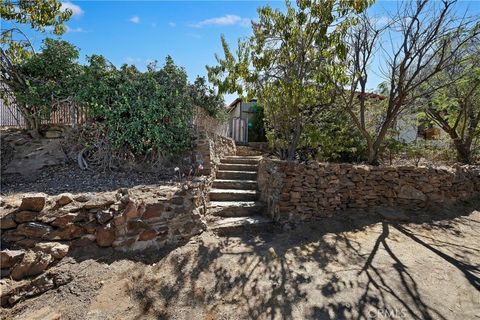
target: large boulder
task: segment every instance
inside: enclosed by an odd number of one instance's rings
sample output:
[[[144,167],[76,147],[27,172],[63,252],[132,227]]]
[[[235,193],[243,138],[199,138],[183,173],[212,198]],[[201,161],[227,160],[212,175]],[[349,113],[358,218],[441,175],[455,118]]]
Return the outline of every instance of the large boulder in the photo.
[[[51,255],[53,258],[58,260],[63,258],[67,254],[69,250],[69,246],[65,244],[63,244],[56,242],[43,242],[41,243],[37,243],[33,249],[35,251],[40,251]]]
[[[46,198],[44,195],[38,194],[39,195],[35,195],[25,196],[22,200],[19,210],[22,211],[33,211],[40,212],[44,207],[46,202]]]
[[[26,277],[38,275],[39,274],[46,270],[50,263],[54,261],[53,257],[49,254],[39,251],[36,252],[32,251],[27,251],[21,261],[15,265],[11,271],[11,277],[15,280],[20,280]]]
[[[2,250],[0,253],[0,267],[1,269],[10,268],[18,262],[22,260],[25,254],[25,252],[20,250],[10,250],[6,249],[8,250]]]

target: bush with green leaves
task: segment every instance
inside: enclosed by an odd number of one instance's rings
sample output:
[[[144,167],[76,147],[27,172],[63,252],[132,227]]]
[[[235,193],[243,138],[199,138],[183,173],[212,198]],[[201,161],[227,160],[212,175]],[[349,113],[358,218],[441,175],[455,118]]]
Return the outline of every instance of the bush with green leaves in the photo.
[[[43,44],[40,52],[26,59],[21,63],[17,65],[17,71],[24,80],[23,82],[9,81],[6,83],[15,96],[17,104],[27,122],[29,128],[38,130],[42,120],[48,119],[56,107],[69,102],[74,95],[78,84],[78,75],[81,71],[81,68],[77,61],[79,56],[79,52],[77,48],[71,44],[65,41],[46,39]]]
[[[77,96],[80,103],[88,107],[89,115],[92,120],[103,124],[114,149],[124,149],[129,150],[136,155],[143,155],[149,152],[158,152],[168,155],[174,155],[192,148],[193,136],[191,119],[194,105],[205,107],[208,114],[215,116],[223,101],[210,90],[202,78],[198,78],[193,85],[189,84],[185,70],[175,65],[172,57],[167,57],[163,66],[159,69],[156,63],[149,64],[147,72],[140,72],[133,66],[124,65],[118,69],[101,56],[90,56],[89,62],[80,78],[81,86]]]
[[[195,106],[203,109],[209,116],[220,117],[223,109],[223,98],[215,93],[207,84],[204,78],[197,77],[193,84],[189,82],[185,70],[175,64],[171,57],[167,57],[163,66],[158,68],[156,61],[148,65],[146,72],[140,72],[135,66],[123,65],[119,69],[102,56],[96,55],[89,56],[87,65],[81,65],[77,62],[79,54],[78,49],[66,41],[46,39],[40,52],[32,55],[16,67],[26,81],[20,84],[16,82],[6,84],[14,94],[19,105],[25,106],[21,111],[29,124],[29,128],[38,130],[42,120],[48,119],[55,108],[65,103],[86,109],[89,121],[96,123],[96,128],[103,133],[98,136],[106,137],[109,147],[116,151],[122,150],[135,156],[142,156],[146,154],[176,155],[193,147],[192,112]]]
[[[306,125],[304,137],[301,141],[300,146],[304,148],[308,146],[314,148],[315,152],[311,156],[323,161],[348,162],[359,162],[366,159],[366,146],[355,126],[344,112],[338,108],[334,108],[323,113],[313,122]]]

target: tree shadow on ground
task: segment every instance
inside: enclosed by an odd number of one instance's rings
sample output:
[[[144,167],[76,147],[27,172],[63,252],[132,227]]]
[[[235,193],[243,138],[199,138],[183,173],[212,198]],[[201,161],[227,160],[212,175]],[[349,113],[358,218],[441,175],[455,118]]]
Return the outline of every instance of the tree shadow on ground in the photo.
[[[468,256],[478,255],[480,250],[471,245],[454,243],[464,237],[457,227],[463,221],[480,222],[464,216],[479,208],[478,203],[436,213],[434,217],[420,214],[408,224],[387,221],[378,216],[368,215],[359,216],[343,215],[306,224],[293,231],[255,234],[245,233],[238,237],[222,238],[215,241],[198,241],[196,250],[187,255],[174,252],[164,259],[149,274],[139,271],[131,276],[134,284],[131,294],[147,315],[154,304],[164,309],[183,307],[198,310],[213,318],[290,319],[301,317],[311,319],[368,319],[383,316],[412,319],[447,319],[447,315],[432,305],[418,281],[419,275],[404,251],[397,252],[399,240],[410,239],[411,250],[423,249],[447,262],[466,277],[473,290],[479,290],[479,267],[469,263]],[[449,239],[432,238],[431,232],[440,232]]]

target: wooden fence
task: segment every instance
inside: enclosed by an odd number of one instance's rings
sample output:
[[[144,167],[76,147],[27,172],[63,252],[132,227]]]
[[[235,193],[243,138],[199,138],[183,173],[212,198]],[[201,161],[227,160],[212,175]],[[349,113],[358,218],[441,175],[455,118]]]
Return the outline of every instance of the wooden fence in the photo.
[[[42,124],[56,124],[75,125],[83,123],[87,121],[87,113],[85,109],[76,106],[72,104],[65,104],[56,108],[51,114],[50,118],[42,121]],[[225,121],[213,118],[207,115],[204,110],[198,107],[194,107],[193,117],[192,120],[194,127],[198,130],[203,130],[223,136],[229,136],[229,124]],[[0,127],[16,127],[25,128],[26,124],[25,120],[15,103],[12,96],[4,95],[4,98],[11,100],[5,101],[0,97]]]
[[[85,122],[87,118],[86,111],[83,109],[71,104],[64,104],[54,109],[49,118],[42,120],[41,124],[59,124],[72,125],[74,126]],[[10,96],[4,95],[3,99],[0,97],[0,127],[15,127],[26,128],[26,122],[20,111],[16,105],[14,99]],[[7,101],[3,100],[7,98]]]
[[[227,122],[222,120],[211,117],[206,114],[204,110],[198,107],[194,107],[193,114],[193,119],[192,119],[194,127],[198,130],[202,130],[213,133],[223,136],[228,136],[229,131],[229,127]]]

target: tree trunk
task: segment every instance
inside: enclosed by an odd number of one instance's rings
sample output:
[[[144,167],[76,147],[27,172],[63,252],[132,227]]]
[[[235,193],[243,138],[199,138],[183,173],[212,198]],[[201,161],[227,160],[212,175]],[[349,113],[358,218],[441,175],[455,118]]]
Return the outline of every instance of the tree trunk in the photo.
[[[368,163],[371,165],[375,165],[375,166],[379,165],[379,148],[374,145],[370,146],[369,145]]]
[[[461,140],[454,140],[454,145],[456,149],[457,155],[457,160],[465,164],[470,164],[472,161],[471,149],[471,145]]]

